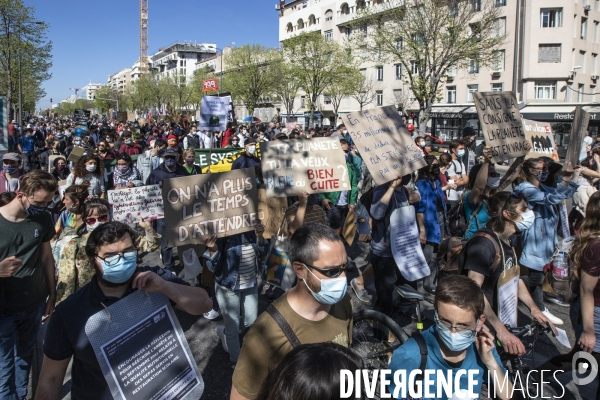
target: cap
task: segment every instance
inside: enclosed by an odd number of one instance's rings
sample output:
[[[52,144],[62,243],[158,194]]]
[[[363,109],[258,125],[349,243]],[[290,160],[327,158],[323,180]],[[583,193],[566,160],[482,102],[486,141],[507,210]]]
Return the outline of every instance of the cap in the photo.
[[[255,143],[257,143],[256,139],[254,138],[249,138],[245,140],[244,145]]]
[[[169,156],[175,156],[177,157],[179,155],[177,151],[176,150],[171,148],[167,148],[167,150],[165,152],[164,157]]]
[[[4,154],[2,159],[4,160],[8,160],[13,161],[20,162],[22,161],[22,157],[20,154],[12,152],[13,153],[8,153]]]
[[[468,126],[464,128],[462,132],[462,137],[477,136],[477,133],[472,127]]]
[[[177,136],[176,136],[172,134],[168,136],[167,140],[177,140]]]

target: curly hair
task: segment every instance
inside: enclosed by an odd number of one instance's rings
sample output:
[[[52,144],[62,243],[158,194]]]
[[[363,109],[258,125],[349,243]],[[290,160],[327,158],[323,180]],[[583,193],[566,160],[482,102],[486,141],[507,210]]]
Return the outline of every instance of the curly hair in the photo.
[[[586,207],[585,218],[584,218],[580,228],[579,234],[575,240],[569,254],[574,266],[574,273],[577,278],[580,278],[581,265],[586,262],[590,261],[591,244],[600,238],[600,192],[596,192],[590,197]]]
[[[86,168],[86,163],[92,160],[96,161],[97,167],[95,171],[90,173],[91,174],[103,179],[104,173],[104,167],[103,163],[97,155],[91,154],[84,154],[77,162],[74,167],[73,171],[75,178],[82,178],[89,174]]]

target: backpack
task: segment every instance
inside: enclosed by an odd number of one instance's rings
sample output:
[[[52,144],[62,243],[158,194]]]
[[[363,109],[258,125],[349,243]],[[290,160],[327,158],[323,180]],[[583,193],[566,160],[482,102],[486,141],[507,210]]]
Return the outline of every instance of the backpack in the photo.
[[[469,192],[465,190],[458,203],[451,207],[447,214],[449,224],[449,228],[451,236],[454,236],[459,238],[464,237],[473,220],[478,214],[483,206],[485,200],[479,203],[473,211],[468,221],[465,219],[464,206],[465,199]],[[479,222],[476,218],[477,229],[480,229]]]
[[[495,259],[490,269],[494,270],[500,265],[502,256],[498,241],[491,235],[484,231],[478,231],[469,239],[465,239],[457,237],[450,237],[443,239],[439,247],[437,255],[437,261],[439,266],[440,272],[439,276],[458,275],[462,274],[464,265],[466,260],[466,254],[468,243],[472,238],[479,237],[484,237],[488,239],[493,243],[495,252]]]

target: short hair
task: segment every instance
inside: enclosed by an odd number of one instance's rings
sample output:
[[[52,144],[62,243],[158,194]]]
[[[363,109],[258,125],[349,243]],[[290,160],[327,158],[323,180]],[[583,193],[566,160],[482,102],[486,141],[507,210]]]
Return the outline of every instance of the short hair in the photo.
[[[298,262],[311,265],[319,258],[319,243],[322,241],[337,242],[342,242],[340,237],[330,226],[320,223],[312,222],[303,225],[295,231],[290,238],[289,249],[289,257],[291,262]]]
[[[161,138],[157,138],[154,142],[154,147],[156,147],[167,146],[167,142],[163,139]]]
[[[461,141],[457,140],[452,140],[450,143],[449,148],[450,152],[455,149],[457,149],[460,145],[464,145]]]
[[[257,399],[268,400],[294,400],[299,398],[314,399],[335,399],[339,398],[341,370],[357,371],[363,368],[363,362],[361,356],[349,348],[333,342],[304,344],[295,348],[284,356],[277,368],[271,370],[261,386]]]
[[[21,192],[28,196],[33,196],[37,191],[42,190],[50,193],[54,193],[57,189],[57,182],[54,176],[48,172],[40,169],[36,169],[29,172],[24,175],[22,180],[20,193]]]
[[[184,158],[188,156],[189,155],[193,155],[195,158],[196,153],[195,149],[191,148],[190,148],[183,150],[183,156]]]
[[[469,277],[462,275],[452,275],[441,279],[436,288],[434,303],[434,307],[437,311],[439,303],[451,304],[465,310],[471,311],[477,320],[484,312],[485,305],[483,292],[477,283]]]
[[[101,225],[92,231],[85,246],[86,255],[91,258],[96,257],[101,246],[118,242],[120,240],[128,233],[134,243],[139,235],[135,230],[128,225],[117,221],[112,221]]]

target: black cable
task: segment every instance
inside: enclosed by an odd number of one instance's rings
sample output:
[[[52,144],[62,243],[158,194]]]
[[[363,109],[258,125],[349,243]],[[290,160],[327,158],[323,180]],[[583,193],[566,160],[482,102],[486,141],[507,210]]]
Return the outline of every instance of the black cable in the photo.
[[[595,95],[600,94],[600,93],[583,93],[578,91],[567,85],[566,88],[574,92],[583,94],[584,95]]]

